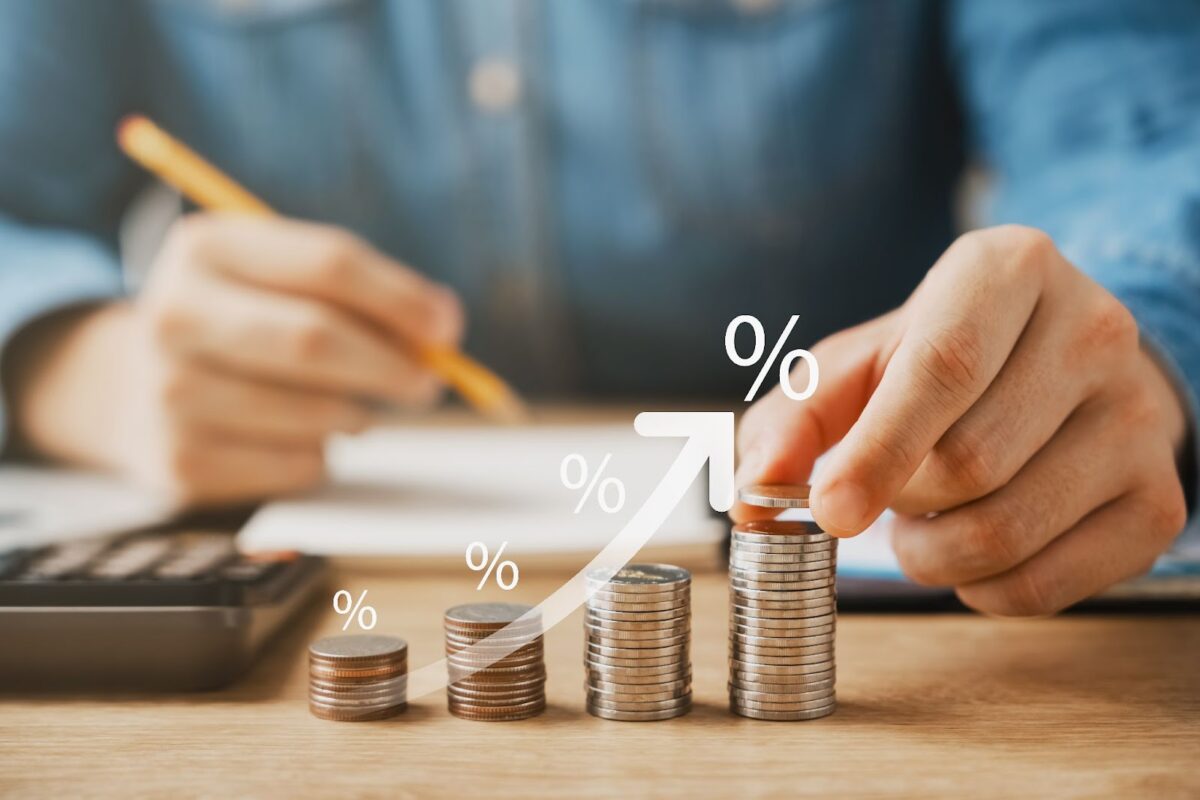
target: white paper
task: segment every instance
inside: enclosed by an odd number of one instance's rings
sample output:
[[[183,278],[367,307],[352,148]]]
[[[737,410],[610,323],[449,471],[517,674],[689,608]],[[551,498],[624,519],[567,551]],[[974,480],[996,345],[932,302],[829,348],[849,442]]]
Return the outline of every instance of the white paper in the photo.
[[[383,428],[355,437],[336,437],[327,448],[332,484],[307,497],[271,502],[254,515],[240,535],[239,545],[246,550],[295,549],[321,554],[462,555],[468,545],[478,540],[493,549],[508,541],[506,554],[599,551],[647,498],[681,450],[685,441],[640,437],[629,424],[506,428],[456,427]],[[728,525],[708,510],[706,476],[702,472],[650,545],[719,542]],[[566,489],[559,480],[562,460],[573,453],[581,454],[594,474],[607,453],[612,455],[601,481],[614,477],[625,485],[626,501],[621,512],[609,514],[600,509],[595,492],[575,514],[583,490]]]

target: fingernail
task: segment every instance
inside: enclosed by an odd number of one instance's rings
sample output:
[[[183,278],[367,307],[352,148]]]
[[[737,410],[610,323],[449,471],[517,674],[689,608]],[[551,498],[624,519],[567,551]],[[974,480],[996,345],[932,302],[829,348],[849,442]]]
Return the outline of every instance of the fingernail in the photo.
[[[813,511],[818,520],[829,533],[859,533],[866,525],[866,518],[869,511],[869,500],[865,491],[859,485],[846,481],[838,481],[827,489],[818,493],[815,498]]]

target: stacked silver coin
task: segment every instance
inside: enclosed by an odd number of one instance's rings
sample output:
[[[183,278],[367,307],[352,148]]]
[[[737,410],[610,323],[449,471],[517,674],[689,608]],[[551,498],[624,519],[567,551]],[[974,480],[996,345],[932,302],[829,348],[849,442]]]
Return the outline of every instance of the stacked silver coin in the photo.
[[[624,721],[648,721],[668,719],[686,714],[691,708],[690,617],[690,574],[686,569],[662,564],[629,564],[609,578],[607,571],[594,571],[587,576],[590,595],[585,612],[586,649],[585,653],[587,709],[593,716]]]
[[[407,666],[407,643],[401,638],[378,635],[345,635],[322,638],[309,646],[309,707],[314,715],[323,719],[343,721],[362,721],[384,719],[406,710]]]
[[[836,624],[836,539],[809,522],[775,520],[740,524],[733,528],[730,553],[730,707],[733,712],[749,718],[783,721],[807,720],[827,716],[836,709],[834,644]],[[743,503],[772,508],[808,508],[808,486],[759,486],[743,488],[739,495]]]
[[[447,688],[449,712],[460,718],[483,721],[512,721],[530,718],[544,712],[546,705],[545,688],[544,638],[540,614],[532,615],[532,606],[510,603],[474,603],[454,607],[445,612],[444,621],[449,684]]]

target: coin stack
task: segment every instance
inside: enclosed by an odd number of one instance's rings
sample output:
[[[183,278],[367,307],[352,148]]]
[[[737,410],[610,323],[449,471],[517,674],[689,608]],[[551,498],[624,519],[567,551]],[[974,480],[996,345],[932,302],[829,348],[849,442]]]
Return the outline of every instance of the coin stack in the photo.
[[[585,653],[587,709],[593,716],[622,721],[655,721],[681,716],[691,710],[690,617],[690,572],[678,567],[659,564],[630,564],[609,577],[609,570],[596,570],[587,575],[590,596],[585,613],[586,648]]]
[[[477,603],[452,607],[444,616],[449,684],[447,688],[449,711],[459,718],[489,721],[507,721],[524,719],[538,715],[545,709],[545,669],[542,625],[539,617],[512,624],[534,609],[526,605],[507,603]]]
[[[733,527],[729,568],[731,591],[729,703],[733,712],[746,717],[767,720],[790,721],[814,719],[832,714],[836,707],[834,643],[836,619],[836,540],[809,521],[771,521],[744,523]],[[808,486],[759,485],[741,489],[740,498],[746,504],[776,509],[808,507]]]
[[[362,721],[382,719],[396,715],[407,708],[407,642],[396,637],[377,635],[345,635],[322,638],[309,646],[309,710],[318,718],[342,721]]]

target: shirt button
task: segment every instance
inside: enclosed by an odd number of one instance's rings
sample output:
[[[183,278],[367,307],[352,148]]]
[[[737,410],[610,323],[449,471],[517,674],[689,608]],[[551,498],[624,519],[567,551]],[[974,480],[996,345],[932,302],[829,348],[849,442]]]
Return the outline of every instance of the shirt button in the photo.
[[[521,84],[520,76],[514,64],[508,61],[496,59],[489,59],[477,63],[471,71],[469,78],[469,89],[472,102],[483,111],[498,112],[510,110],[520,98]]]

